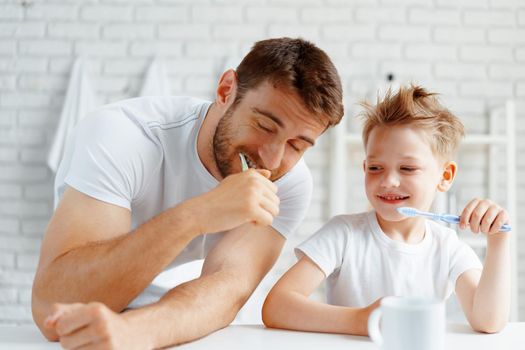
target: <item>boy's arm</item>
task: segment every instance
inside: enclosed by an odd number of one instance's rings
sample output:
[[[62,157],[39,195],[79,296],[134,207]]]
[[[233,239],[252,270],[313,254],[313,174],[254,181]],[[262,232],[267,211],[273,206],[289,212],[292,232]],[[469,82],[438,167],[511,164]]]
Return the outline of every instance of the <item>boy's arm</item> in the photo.
[[[456,283],[456,293],[466,316],[473,329],[481,332],[492,333],[500,331],[506,324],[509,316],[510,302],[510,255],[509,251],[510,233],[497,233],[502,224],[508,221],[508,216],[505,210],[488,200],[473,200],[467,206],[461,216],[462,221],[460,225],[464,228],[468,224],[474,233],[482,232],[487,234],[487,251],[483,271],[475,270],[468,270],[460,276]]]
[[[289,270],[285,273],[268,294],[263,307],[262,316],[264,324],[268,327],[307,331],[364,335],[368,334],[367,326],[368,316],[380,303],[376,302],[365,308],[354,308],[330,305],[309,299],[309,295],[314,291],[325,278],[323,271],[309,258],[304,256]]]

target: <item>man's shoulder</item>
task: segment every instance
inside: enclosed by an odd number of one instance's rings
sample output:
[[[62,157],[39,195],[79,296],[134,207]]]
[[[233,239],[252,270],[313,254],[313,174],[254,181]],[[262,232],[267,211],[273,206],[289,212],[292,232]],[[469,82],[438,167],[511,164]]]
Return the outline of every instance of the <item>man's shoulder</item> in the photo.
[[[200,116],[200,112],[211,104],[211,102],[196,98],[185,96],[147,96],[143,97],[132,98],[112,103],[101,107],[100,112],[108,110],[117,110],[130,119],[141,122],[148,125],[150,124],[163,126],[182,122],[194,115]]]
[[[177,128],[184,131],[183,125],[193,129],[193,123],[203,116],[209,106],[210,102],[190,97],[178,96],[148,96],[123,100],[104,105],[90,112],[78,125],[78,133],[91,135],[99,139],[108,132],[108,138],[112,140],[117,132],[119,136],[119,141],[124,143],[127,138],[132,142],[140,141],[158,143],[159,136],[157,134],[170,129]]]

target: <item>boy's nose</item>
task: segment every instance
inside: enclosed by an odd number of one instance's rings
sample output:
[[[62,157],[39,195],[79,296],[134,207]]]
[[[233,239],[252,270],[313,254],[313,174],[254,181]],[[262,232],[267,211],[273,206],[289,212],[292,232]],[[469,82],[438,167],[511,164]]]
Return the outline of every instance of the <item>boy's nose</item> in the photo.
[[[272,171],[277,169],[280,167],[284,154],[285,149],[285,145],[277,143],[266,143],[259,148],[259,155],[264,164],[263,164],[266,169]]]
[[[390,173],[386,173],[382,179],[381,184],[381,186],[385,188],[398,187],[399,185],[399,177],[393,172],[388,172]]]

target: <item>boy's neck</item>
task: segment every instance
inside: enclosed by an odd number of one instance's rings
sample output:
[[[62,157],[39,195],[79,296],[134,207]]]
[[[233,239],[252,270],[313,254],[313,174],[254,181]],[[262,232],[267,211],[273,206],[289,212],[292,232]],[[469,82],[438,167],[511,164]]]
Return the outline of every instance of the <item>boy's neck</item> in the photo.
[[[383,232],[391,239],[397,241],[403,242],[409,244],[415,244],[420,243],[423,239],[425,235],[425,219],[420,217],[414,218],[408,218],[401,221],[388,221],[384,219],[376,213],[377,220]]]

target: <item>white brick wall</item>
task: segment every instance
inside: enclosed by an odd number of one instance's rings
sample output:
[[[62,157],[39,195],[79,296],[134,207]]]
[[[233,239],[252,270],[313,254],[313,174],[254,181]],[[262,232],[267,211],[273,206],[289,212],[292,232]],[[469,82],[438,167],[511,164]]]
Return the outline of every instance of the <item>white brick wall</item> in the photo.
[[[215,87],[217,69],[227,56],[242,56],[256,39],[278,36],[300,36],[314,41],[332,56],[343,79],[348,113],[353,129],[356,123],[354,103],[373,91],[388,72],[393,72],[400,80],[418,82],[442,93],[446,104],[463,118],[469,132],[487,132],[486,110],[510,97],[517,100],[518,124],[518,155],[525,151],[525,5],[522,0],[311,0],[307,1],[289,0],[132,0],[68,0],[26,1],[0,0],[0,324],[30,322],[30,290],[42,236],[52,212],[52,191],[53,175],[45,166],[45,156],[55,129],[73,60],[78,55],[84,55],[101,101],[107,102],[136,95],[148,63],[155,53],[165,59],[173,93],[210,97]],[[310,234],[327,220],[327,158],[330,141],[325,137],[307,157],[315,180],[314,199],[308,216],[295,238],[288,243],[272,277],[264,283],[267,288],[294,260],[291,248]],[[470,184],[456,187],[463,202],[468,196],[482,194],[486,159],[471,153],[462,156],[461,178],[468,179]],[[525,156],[518,157],[519,198],[525,198]],[[365,207],[363,188],[351,188],[349,195],[356,211]],[[525,281],[525,240],[520,241],[520,280]],[[521,318],[525,319],[525,282],[521,282]],[[359,165],[361,154],[353,151],[350,162]],[[356,169],[351,173],[352,179],[362,179],[361,170]],[[519,213],[525,211],[525,200],[519,199]],[[520,227],[525,227],[525,219],[519,218]]]

